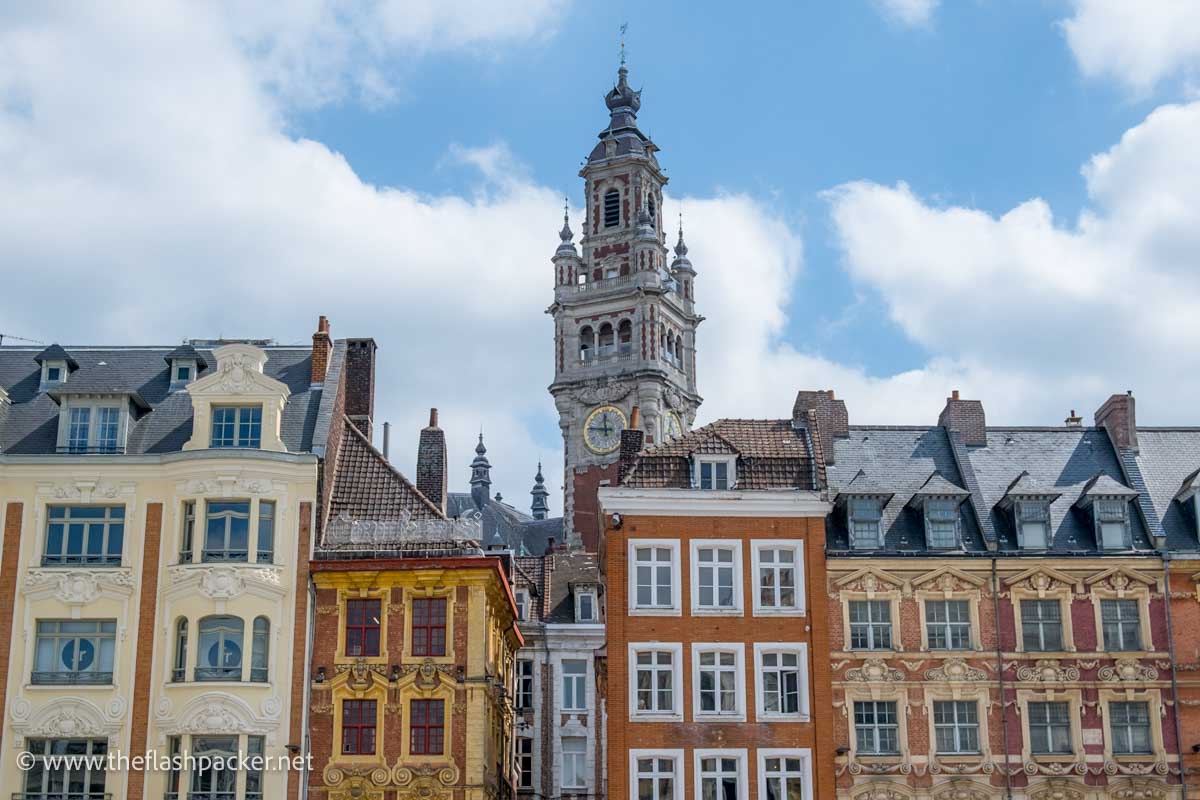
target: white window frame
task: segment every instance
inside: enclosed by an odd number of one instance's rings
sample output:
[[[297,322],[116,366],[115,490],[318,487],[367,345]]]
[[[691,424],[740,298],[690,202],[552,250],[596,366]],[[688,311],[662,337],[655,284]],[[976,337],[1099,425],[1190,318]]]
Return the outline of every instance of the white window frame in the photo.
[[[754,616],[806,616],[805,552],[804,548],[805,542],[801,539],[755,539],[750,541],[753,579],[753,594],[752,607]],[[761,605],[760,548],[791,548],[796,552],[795,571],[795,589],[796,605],[790,608]]]
[[[738,763],[738,800],[749,800],[749,775],[747,750],[743,748],[696,748],[693,752],[694,797],[699,798],[703,796],[702,785],[701,761],[706,758],[735,758]]]
[[[560,700],[560,711],[565,712],[586,712],[588,703],[588,687],[590,670],[587,659],[564,659],[559,662],[561,695]],[[566,705],[568,695],[567,688],[568,676],[575,686],[574,696],[583,704],[570,706]],[[566,670],[567,663],[583,663],[583,674],[573,673],[569,676]]]
[[[567,795],[573,790],[588,789],[588,746],[587,737],[563,735],[560,740],[560,751],[562,758],[561,787]],[[576,752],[570,755],[579,757],[577,763],[580,768],[578,777],[579,783],[567,784],[567,754],[565,745],[568,740],[574,740],[582,743],[583,749],[581,753]]]
[[[69,453],[71,418],[71,412],[76,409],[88,409],[88,439],[82,454],[98,454],[100,425],[99,414],[101,409],[116,409],[118,425],[116,441],[110,454],[119,454],[124,453],[127,441],[129,411],[127,407],[128,401],[122,398],[110,398],[103,399],[83,400],[66,398],[60,406],[57,447],[58,452]]]
[[[802,794],[805,800],[813,800],[812,755],[811,749],[759,748],[757,752],[759,798],[767,798],[767,784],[766,761],[770,758],[798,758],[801,762],[801,772]]]
[[[597,592],[591,589],[578,591],[575,596],[575,616],[576,622],[583,623],[594,623],[599,621],[599,616],[597,602]],[[592,613],[590,617],[584,617],[582,614],[582,598],[587,597],[591,600],[591,609]]]
[[[519,588],[514,591],[514,598],[516,601],[518,615],[517,616],[518,621],[528,621],[529,617],[529,610],[530,594],[528,590],[524,588]]]
[[[631,722],[646,721],[650,722],[673,721],[682,722],[684,717],[683,710],[683,647],[681,642],[640,642],[628,644],[628,692],[629,718]],[[672,708],[671,712],[645,711],[637,709],[637,654],[648,651],[668,651],[672,653]]]
[[[684,758],[684,749],[630,749],[629,754],[629,798],[638,798],[638,782],[637,761],[644,758],[663,759],[672,759],[674,764],[673,779],[673,800],[684,800],[684,788],[683,783],[685,779]]]
[[[628,613],[632,616],[682,616],[681,589],[681,548],[679,539],[629,539],[628,543],[627,558],[628,570]],[[637,571],[636,550],[642,547],[664,547],[672,550],[672,579],[671,594],[672,602],[671,606],[637,606]]]
[[[531,710],[535,704],[536,680],[535,682],[536,662],[531,658],[517,658],[514,664],[514,704],[518,711]],[[523,685],[527,679],[529,688],[528,697],[530,702],[526,705],[517,705],[516,701],[523,695]],[[527,676],[522,674],[521,669],[522,664],[529,664],[529,672]]]
[[[697,454],[692,457],[693,465],[693,488],[705,491],[729,491],[737,488],[737,475],[736,466],[737,458],[736,454],[722,455],[703,455]],[[725,489],[702,489],[701,480],[701,464],[717,464],[723,463],[727,465],[727,485]],[[715,470],[714,468],[713,477],[715,484]]]
[[[741,616],[744,612],[744,596],[741,539],[692,539],[690,543],[690,572],[691,614],[697,616]],[[731,565],[733,573],[733,603],[732,607],[701,606],[699,602],[700,594],[700,571],[699,550],[709,548],[729,549],[733,551],[733,560]]]
[[[518,734],[515,738],[514,747],[516,751],[517,771],[517,783],[518,789],[533,789],[535,780],[534,751],[534,740],[532,736]],[[522,766],[523,759],[527,756],[529,760],[529,783],[527,784],[522,782],[523,772]],[[529,742],[529,753],[527,754],[521,752],[520,742]]]
[[[807,643],[801,642],[786,643],[760,642],[754,644],[754,652],[753,671],[755,675],[755,712],[757,720],[803,722],[810,721],[810,681]],[[766,708],[762,667],[762,656],[768,653],[784,653],[797,655],[799,668],[799,714],[788,713],[768,712]]]
[[[60,360],[49,360],[42,363],[39,391],[45,391],[50,388],[60,386],[66,382],[70,372],[68,362]],[[52,381],[49,377],[49,371],[52,369],[59,369],[59,375],[58,379]]]
[[[696,722],[744,722],[746,718],[745,700],[746,692],[745,645],[741,643],[692,643],[692,719]],[[735,657],[735,709],[730,712],[701,710],[701,689],[700,685],[701,657],[705,653],[733,653]]]

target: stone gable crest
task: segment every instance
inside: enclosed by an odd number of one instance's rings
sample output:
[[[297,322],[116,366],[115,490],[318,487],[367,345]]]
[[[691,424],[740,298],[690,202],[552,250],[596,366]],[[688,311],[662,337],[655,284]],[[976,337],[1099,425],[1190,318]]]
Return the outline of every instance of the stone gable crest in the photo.
[[[836,588],[843,591],[850,591],[863,592],[871,599],[878,592],[899,590],[906,596],[911,594],[910,588],[904,580],[872,567],[864,567],[834,582]]]

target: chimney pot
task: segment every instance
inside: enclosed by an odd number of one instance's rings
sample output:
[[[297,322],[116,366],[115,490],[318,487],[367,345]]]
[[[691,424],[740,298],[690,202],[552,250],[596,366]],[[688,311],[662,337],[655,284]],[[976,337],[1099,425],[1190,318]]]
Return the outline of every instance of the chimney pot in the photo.
[[[836,399],[833,390],[799,390],[793,406],[792,420],[795,426],[809,428],[809,411],[814,411],[816,419],[816,431],[810,431],[810,435],[819,435],[825,464],[835,463],[834,439],[839,438],[847,438],[849,434],[848,412],[844,401]]]
[[[312,337],[313,341],[310,379],[311,384],[319,384],[324,382],[333,348],[333,344],[330,334],[330,326],[327,317],[323,315],[319,317],[317,328]]]
[[[956,389],[952,391],[951,399],[954,400],[959,400],[960,398],[960,394],[959,390]]]
[[[437,408],[430,408],[430,425],[420,432],[416,465],[415,478],[416,487],[429,501],[445,513],[448,505],[448,463],[446,437],[444,431],[437,427]]]
[[[631,411],[630,419],[628,428],[636,430],[641,428],[640,410],[639,406],[634,405]]]
[[[981,401],[962,399],[958,390],[953,390],[939,416],[938,424],[949,431],[954,430],[959,432],[965,445],[970,446],[986,446],[987,442],[985,413]]]
[[[429,426],[427,427],[434,428],[438,427],[438,408],[430,408]]]

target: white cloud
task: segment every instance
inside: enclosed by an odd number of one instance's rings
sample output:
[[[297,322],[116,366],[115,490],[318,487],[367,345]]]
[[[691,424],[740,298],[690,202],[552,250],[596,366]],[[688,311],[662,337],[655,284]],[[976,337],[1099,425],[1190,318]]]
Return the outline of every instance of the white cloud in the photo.
[[[1186,79],[1194,79],[1200,66],[1200,4],[1190,0],[1074,0],[1074,14],[1062,23],[1070,47],[1082,71],[1090,77],[1111,77],[1135,92],[1146,92],[1163,79],[1178,75]]]
[[[929,26],[940,0],[873,0],[874,4],[880,13],[891,22],[910,28]]]
[[[969,208],[932,206],[903,184],[889,187],[867,182],[849,183],[831,192],[833,219],[850,275],[880,298],[899,327],[930,352],[952,360],[973,375],[972,393],[1008,421],[1052,420],[1074,406],[1089,412],[1108,394],[1131,387],[1153,398],[1143,413],[1178,421],[1194,413],[1189,401],[1200,389],[1200,354],[1183,344],[1200,337],[1200,270],[1195,269],[1195,254],[1200,251],[1200,158],[1193,144],[1200,138],[1200,103],[1159,108],[1108,151],[1096,156],[1083,168],[1091,205],[1073,225],[1056,222],[1046,202],[1035,197],[998,217]]]

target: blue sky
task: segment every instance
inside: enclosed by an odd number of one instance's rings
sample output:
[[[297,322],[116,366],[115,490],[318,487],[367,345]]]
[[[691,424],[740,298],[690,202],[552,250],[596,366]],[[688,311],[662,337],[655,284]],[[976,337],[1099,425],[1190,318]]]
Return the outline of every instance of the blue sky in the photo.
[[[640,124],[657,140],[670,179],[668,214],[683,205],[703,324],[699,341],[702,417],[787,415],[796,388],[832,387],[848,400],[852,421],[932,423],[951,388],[983,400],[991,423],[1055,424],[1076,407],[1086,416],[1112,391],[1136,390],[1142,422],[1194,422],[1200,372],[1199,323],[1200,181],[1200,6],[1168,0],[961,0],[851,0],[817,3],[592,3],[563,0],[386,0],[370,3],[299,0],[286,6],[162,2],[152,15],[134,3],[92,14],[33,5],[0,10],[0,191],[10,208],[0,219],[0,258],[8,290],[0,294],[0,333],[66,343],[160,343],[225,334],[307,341],[319,313],[331,316],[335,336],[375,336],[380,343],[379,420],[395,423],[395,462],[407,472],[428,407],[438,405],[450,439],[452,476],[465,486],[475,431],[485,427],[500,491],[522,507],[539,458],[556,486],[562,449],[550,397],[550,266],[564,191],[576,210],[582,201],[578,165],[607,119],[601,98],[615,77],[618,26],[627,20],[630,78],[644,90]]]

